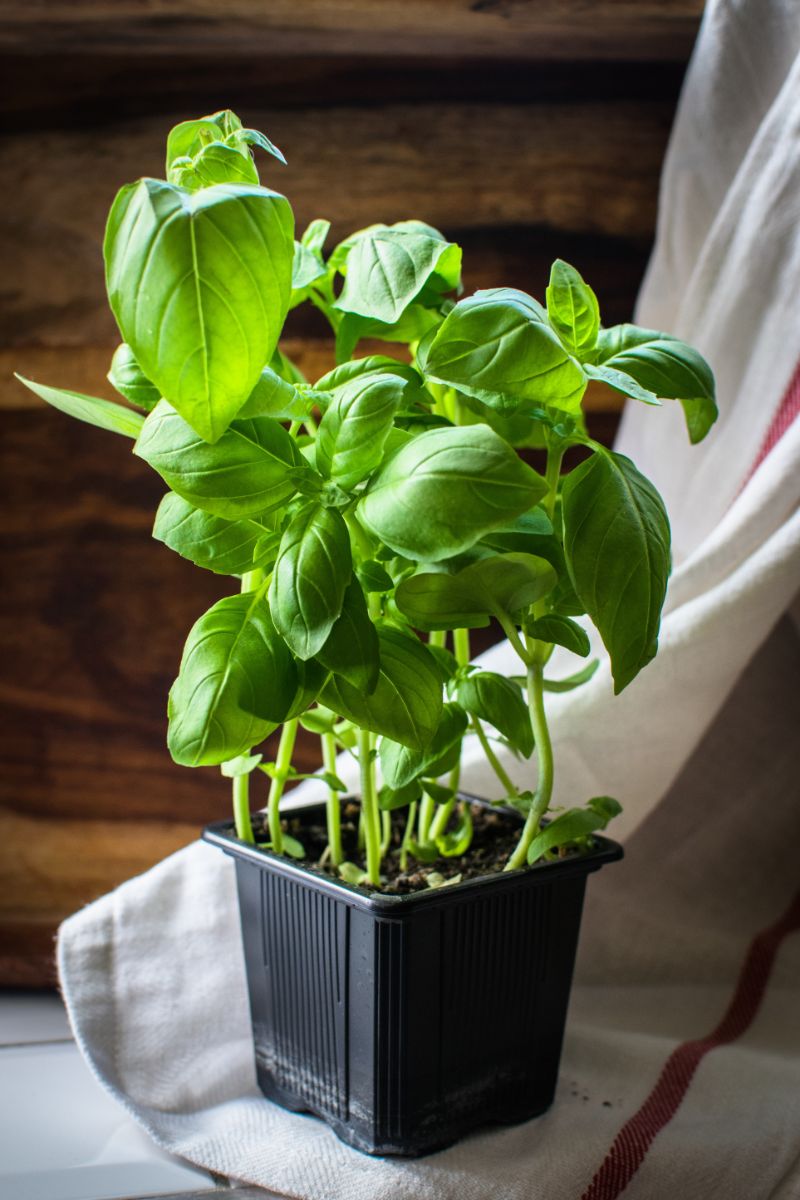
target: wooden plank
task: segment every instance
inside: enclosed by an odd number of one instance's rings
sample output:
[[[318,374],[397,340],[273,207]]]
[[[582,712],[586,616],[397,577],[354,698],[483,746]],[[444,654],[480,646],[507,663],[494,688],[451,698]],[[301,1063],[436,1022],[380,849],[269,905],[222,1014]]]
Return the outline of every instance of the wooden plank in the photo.
[[[333,220],[333,240],[375,221],[420,217],[451,235],[494,226],[547,228],[562,234],[647,240],[653,232],[660,165],[672,115],[669,104],[615,102],[595,105],[464,105],[443,102],[419,112],[414,106],[394,105],[376,109],[342,108],[246,114],[248,120],[267,131],[285,151],[291,166],[266,170],[267,181],[290,195],[299,228],[321,214]],[[105,218],[118,186],[143,174],[161,174],[165,133],[182,113],[160,118],[125,122],[104,131],[40,131],[32,154],[30,135],[7,135],[0,147],[3,175],[16,181],[3,206],[0,251],[11,286],[4,290],[0,313],[6,344],[109,344],[115,332],[105,301],[101,249]]]
[[[215,0],[104,0],[28,0],[6,5],[0,23],[0,46],[8,50],[59,53],[77,50],[103,55],[123,48],[157,54],[190,54],[211,46],[217,52],[250,55],[367,54],[392,57],[423,52],[445,55],[476,54],[486,58],[569,58],[662,60],[687,57],[698,26],[703,0],[539,0],[534,4],[516,0],[406,0],[401,4],[376,4],[367,0],[232,0],[221,8]]]

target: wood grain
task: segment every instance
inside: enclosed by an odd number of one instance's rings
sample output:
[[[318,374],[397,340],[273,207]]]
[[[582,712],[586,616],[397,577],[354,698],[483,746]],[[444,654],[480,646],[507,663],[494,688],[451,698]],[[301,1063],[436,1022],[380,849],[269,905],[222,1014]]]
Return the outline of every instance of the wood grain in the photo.
[[[358,0],[227,0],[223,17],[215,0],[29,0],[25,4],[7,5],[0,21],[0,46],[18,51],[63,52],[78,49],[101,55],[125,47],[158,54],[184,55],[212,45],[217,51],[250,55],[363,54],[394,56],[424,51],[446,55],[476,53],[484,57],[515,58],[669,59],[686,57],[696,32],[703,0],[527,0],[405,0],[401,3],[379,4]]]
[[[593,105],[465,105],[439,102],[423,111],[399,103],[369,110],[361,107],[248,113],[248,120],[267,131],[285,152],[291,166],[268,168],[265,179],[291,197],[299,230],[317,215],[333,220],[332,240],[380,219],[390,223],[414,215],[440,228],[449,236],[496,227],[542,227],[568,236],[577,234],[631,241],[649,239],[654,226],[658,172],[670,124],[671,108],[663,103],[612,102]],[[118,186],[142,175],[161,173],[165,134],[181,113],[121,123],[104,132],[47,130],[37,136],[34,155],[28,134],[7,135],[0,146],[3,176],[17,181],[4,202],[0,228],[0,251],[7,273],[0,313],[6,344],[100,344],[113,342],[113,323],[105,302],[101,248],[105,218]]]

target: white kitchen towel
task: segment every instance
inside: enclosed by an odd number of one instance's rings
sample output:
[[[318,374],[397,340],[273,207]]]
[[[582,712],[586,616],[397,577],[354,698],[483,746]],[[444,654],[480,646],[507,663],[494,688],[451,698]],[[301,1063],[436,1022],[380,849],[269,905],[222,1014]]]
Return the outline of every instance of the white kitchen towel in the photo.
[[[800,400],[800,329],[796,301],[800,269],[800,9],[794,0],[711,0],[688,75],[663,175],[659,235],[636,319],[694,341],[708,357],[719,379],[720,422],[703,446],[687,449],[678,406],[626,412],[619,443],[659,485],[672,516],[677,554],[658,657],[618,699],[612,696],[607,662],[584,689],[549,698],[559,774],[556,802],[573,803],[603,792],[623,800],[626,859],[591,879],[559,1086],[552,1112],[517,1128],[484,1131],[437,1155],[411,1162],[371,1159],[344,1146],[315,1118],[288,1113],[264,1100],[256,1091],[232,868],[223,854],[196,843],[67,920],[58,939],[61,982],[76,1037],[98,1077],[161,1145],[203,1166],[302,1200],[578,1200],[635,1200],[800,1198],[800,901],[796,900],[800,803],[797,716],[800,651],[797,624],[786,614],[800,585],[800,422],[792,421]],[[471,750],[464,783],[492,795],[492,781]],[[509,650],[498,646],[487,659],[506,670]]]

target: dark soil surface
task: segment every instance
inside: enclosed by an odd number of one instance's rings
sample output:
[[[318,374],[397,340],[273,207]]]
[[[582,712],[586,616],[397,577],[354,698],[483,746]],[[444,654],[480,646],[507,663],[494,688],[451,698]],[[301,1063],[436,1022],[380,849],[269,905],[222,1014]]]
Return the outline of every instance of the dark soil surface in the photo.
[[[418,863],[409,854],[408,871],[400,869],[399,852],[408,812],[404,809],[392,814],[392,838],[390,848],[383,861],[382,876],[385,882],[379,891],[388,894],[407,894],[428,889],[428,876],[440,876],[444,881],[460,876],[460,882],[502,871],[518,840],[521,830],[521,820],[512,814],[473,803],[471,807],[473,822],[473,838],[467,854],[457,857],[441,857],[430,863]],[[303,866],[338,879],[338,872],[322,859],[327,843],[327,832],[323,813],[319,809],[286,817],[282,823],[285,832],[297,838],[307,851]],[[343,849],[346,860],[364,866],[364,853],[358,849],[359,804],[351,801],[343,803],[341,824]],[[268,838],[265,815],[258,827],[260,813],[253,818],[256,841]]]

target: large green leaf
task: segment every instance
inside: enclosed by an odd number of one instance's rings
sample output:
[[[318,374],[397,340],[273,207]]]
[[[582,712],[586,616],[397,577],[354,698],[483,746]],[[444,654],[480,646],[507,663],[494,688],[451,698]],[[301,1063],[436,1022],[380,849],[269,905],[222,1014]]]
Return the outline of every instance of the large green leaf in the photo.
[[[144,423],[144,419],[141,414],[121,405],[98,398],[62,389],[39,384],[16,374],[18,380],[47,403],[65,413],[88,424],[135,439],[139,435]]]
[[[316,444],[316,466],[320,472],[346,490],[350,490],[379,464],[383,456],[384,446],[403,396],[406,381],[393,374],[370,374],[357,377],[337,390],[319,426]]]
[[[657,490],[625,456],[602,449],[566,476],[562,490],[565,557],[576,593],[599,631],[610,656],[615,689],[618,694],[656,654],[658,633],[670,566],[670,532],[667,514]]]
[[[341,613],[335,622],[327,639],[316,657],[323,666],[341,676],[355,687],[369,693],[373,690],[377,682],[379,670],[379,644],[376,630],[369,616],[366,599],[357,579],[351,579],[345,591]]]
[[[514,552],[480,559],[452,575],[440,573],[420,573],[402,581],[396,590],[395,599],[398,607],[416,629],[437,630],[482,627],[488,625],[490,616],[513,616],[527,608],[552,590],[557,580],[555,569],[544,558]]]
[[[159,473],[171,489],[196,506],[216,515],[232,519],[254,515],[284,503],[294,495],[296,471],[308,470],[292,438],[277,421],[269,417],[256,417],[234,422],[216,443],[210,444],[200,437],[167,401],[161,401],[146,419],[134,451]]]
[[[153,179],[144,179],[120,190],[109,214],[105,240],[106,279],[110,303],[125,341],[129,344],[145,375],[206,441],[218,440],[251,392],[276,347],[289,304],[293,251],[293,216],[285,197],[255,186],[220,185],[193,192]]]
[[[345,521],[338,511],[312,503],[300,510],[284,531],[269,593],[270,607],[275,625],[294,653],[301,660],[312,658],[323,648],[342,610],[345,590],[353,572],[349,536]]]
[[[571,412],[577,411],[587,382],[581,367],[565,348],[549,324],[545,310],[531,297],[516,289],[500,288],[480,291],[457,304],[447,316],[435,336],[426,346],[420,368],[427,377],[457,388],[505,415],[529,411],[537,406],[551,406]]]
[[[436,561],[456,555],[472,546],[484,534],[535,505],[547,491],[543,478],[520,460],[511,447],[486,425],[438,428],[423,432],[396,452],[375,475],[357,510],[360,519],[376,536],[399,554],[425,561]]]
[[[547,313],[561,340],[569,351],[579,357],[585,352],[591,350],[596,343],[600,324],[598,301],[594,293],[574,268],[558,258],[552,265],[549,284],[546,291]]]
[[[213,765],[239,756],[261,742],[289,713],[298,689],[297,672],[291,654],[274,628],[266,601],[255,592],[223,598],[196,622],[187,639],[177,680],[170,691],[168,746],[174,761],[187,766]]]
[[[158,390],[143,373],[130,347],[124,341],[117,348],[113,356],[107,377],[112,386],[131,403],[148,412],[152,410],[161,398]]]
[[[256,548],[267,533],[263,525],[248,519],[230,520],[212,515],[196,507],[175,493],[169,492],[163,497],[156,514],[153,537],[196,565],[223,575],[240,576],[253,567]]]
[[[419,640],[389,625],[378,628],[380,648],[380,671],[376,688],[368,695],[339,676],[333,675],[320,692],[320,702],[361,728],[383,735],[412,748],[422,750],[432,739],[438,727],[443,705],[441,676],[433,658]]]
[[[401,789],[419,777],[434,772],[438,775],[437,764],[455,747],[459,747],[467,726],[467,716],[457,704],[445,703],[443,707],[439,725],[433,738],[424,750],[413,749],[387,737],[382,738],[379,747],[381,771],[384,782],[394,790]]]
[[[426,287],[439,294],[456,288],[460,282],[461,250],[457,245],[447,242],[439,232],[419,222],[403,222],[393,226],[374,226],[356,236],[347,254],[345,282],[335,306],[342,311],[389,324],[397,322],[407,308]]]
[[[715,380],[709,364],[694,348],[668,334],[624,324],[601,331],[593,358],[596,363],[630,376],[643,388],[658,397],[681,400],[691,441],[695,444],[704,438],[717,418],[718,412],[715,400]]]
[[[533,751],[534,739],[529,712],[520,687],[509,679],[493,672],[473,672],[459,680],[456,689],[456,700],[465,711],[482,720],[486,721],[501,733],[524,758],[530,757]]]

